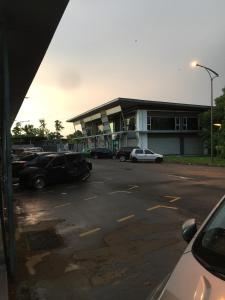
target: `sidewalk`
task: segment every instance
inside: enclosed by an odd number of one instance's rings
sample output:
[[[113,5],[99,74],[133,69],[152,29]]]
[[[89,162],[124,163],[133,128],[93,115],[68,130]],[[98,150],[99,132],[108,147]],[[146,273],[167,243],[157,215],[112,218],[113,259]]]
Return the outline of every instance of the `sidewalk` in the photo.
[[[8,300],[8,287],[7,274],[5,262],[4,252],[2,238],[2,233],[1,222],[0,225],[0,299],[3,300]]]

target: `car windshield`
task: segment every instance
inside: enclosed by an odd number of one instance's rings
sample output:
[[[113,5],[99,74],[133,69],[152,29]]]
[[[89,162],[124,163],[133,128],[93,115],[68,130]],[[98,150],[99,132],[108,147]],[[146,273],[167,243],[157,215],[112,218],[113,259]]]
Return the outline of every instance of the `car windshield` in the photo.
[[[206,225],[203,229],[193,245],[192,251],[194,255],[204,267],[219,277],[225,278],[225,218],[225,200],[219,207]]]

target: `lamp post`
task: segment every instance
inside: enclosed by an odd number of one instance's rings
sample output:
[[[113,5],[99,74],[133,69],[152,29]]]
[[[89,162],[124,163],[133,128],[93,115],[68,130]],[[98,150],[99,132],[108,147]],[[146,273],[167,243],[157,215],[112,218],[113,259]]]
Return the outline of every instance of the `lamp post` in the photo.
[[[211,163],[213,160],[213,81],[216,77],[220,77],[218,76],[220,75],[213,70],[212,69],[202,65],[198,64],[199,63],[195,61],[191,63],[192,68],[193,67],[200,67],[206,70],[209,75],[210,79],[211,95],[211,120],[210,124],[211,138]]]

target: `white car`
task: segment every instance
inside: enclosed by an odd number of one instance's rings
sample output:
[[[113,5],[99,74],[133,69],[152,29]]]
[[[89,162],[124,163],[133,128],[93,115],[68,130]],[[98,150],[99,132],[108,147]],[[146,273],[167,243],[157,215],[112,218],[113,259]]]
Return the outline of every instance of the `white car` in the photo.
[[[131,153],[130,158],[133,162],[144,161],[153,161],[157,163],[161,163],[163,160],[163,155],[155,153],[151,150],[149,149],[145,149],[135,148],[137,149],[133,149]]]
[[[225,196],[224,196],[207,218],[198,231],[197,232],[197,227],[194,219],[190,219],[183,224],[182,230],[182,234],[185,241],[190,242],[174,270],[153,292],[147,299],[151,300],[220,300],[225,299]]]

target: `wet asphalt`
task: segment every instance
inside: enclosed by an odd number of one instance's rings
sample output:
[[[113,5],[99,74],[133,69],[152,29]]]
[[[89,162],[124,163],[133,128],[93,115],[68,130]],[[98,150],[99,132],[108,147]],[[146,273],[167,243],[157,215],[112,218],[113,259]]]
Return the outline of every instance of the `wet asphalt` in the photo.
[[[15,299],[66,299],[90,300],[137,299],[144,300],[153,289],[174,267],[186,245],[182,240],[180,232],[182,223],[188,218],[195,217],[200,224],[213,207],[225,193],[225,169],[212,167],[170,164],[136,163],[126,162],[122,163],[112,160],[93,160],[93,172],[87,182],[67,183],[49,186],[42,191],[26,191],[16,187],[14,195],[16,200],[17,224],[17,255],[18,265],[14,295]],[[48,241],[43,238],[36,238],[37,232],[42,233]]]

